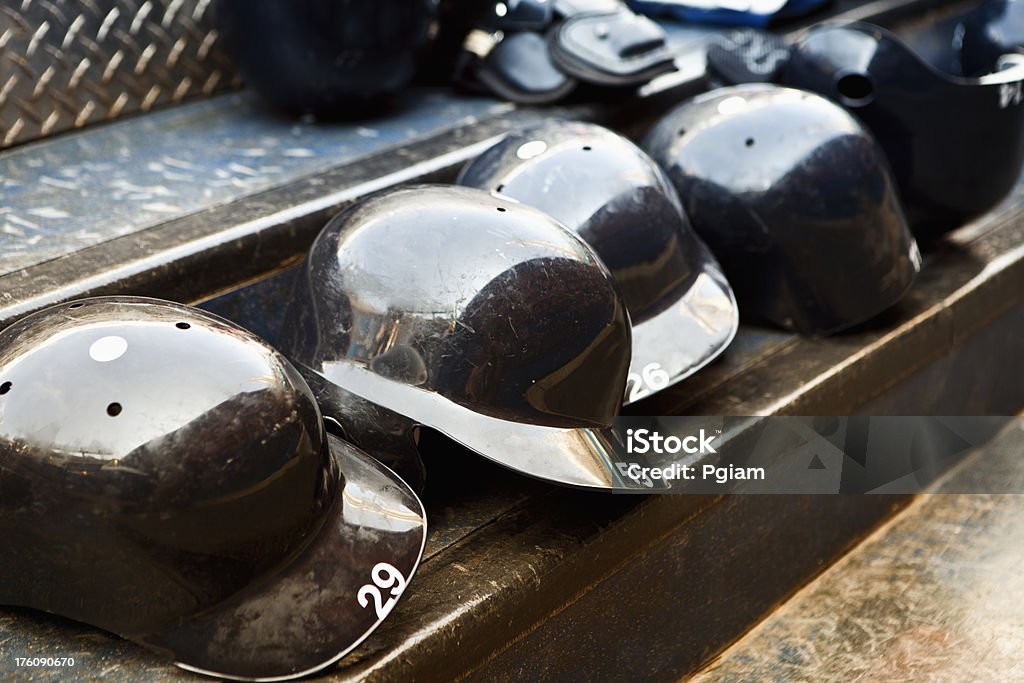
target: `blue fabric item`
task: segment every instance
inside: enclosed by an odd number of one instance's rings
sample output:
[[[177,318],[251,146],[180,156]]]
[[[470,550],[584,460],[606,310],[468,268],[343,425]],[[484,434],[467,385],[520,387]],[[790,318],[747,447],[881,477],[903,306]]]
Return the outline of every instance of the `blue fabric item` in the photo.
[[[635,11],[652,16],[668,17],[692,23],[698,23],[737,26],[764,27],[775,20],[804,15],[826,4],[832,0],[787,0],[778,11],[767,13],[760,13],[752,11],[741,11],[724,7],[712,8],[691,4],[684,0],[629,0],[628,5]]]

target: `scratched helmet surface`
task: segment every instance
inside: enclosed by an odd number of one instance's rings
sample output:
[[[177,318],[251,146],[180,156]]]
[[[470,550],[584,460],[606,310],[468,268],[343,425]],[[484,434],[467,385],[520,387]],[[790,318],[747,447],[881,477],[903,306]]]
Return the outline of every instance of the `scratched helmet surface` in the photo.
[[[104,297],[59,305],[31,315],[0,333],[0,529],[6,540],[0,548],[0,603],[39,609],[97,626],[149,647],[187,669],[238,679],[285,679],[319,670],[341,657],[378,625],[418,565],[425,536],[424,514],[418,499],[401,480],[350,444],[325,433],[321,415],[307,385],[287,360],[255,336],[220,318],[192,308],[151,299]],[[366,590],[378,592],[383,609],[360,606]]]
[[[917,245],[906,224],[889,167],[875,140],[851,114],[819,95],[766,83],[717,89],[694,98],[668,113],[648,134],[643,147],[665,168],[695,229],[719,259],[734,290],[743,313],[805,334],[830,334],[863,322],[896,303],[908,290],[921,266]]]
[[[464,167],[457,183],[495,192],[545,211],[578,234],[597,252],[620,285],[632,323],[633,350],[625,404],[639,400],[686,378],[716,358],[731,342],[738,326],[738,313],[732,291],[713,256],[693,231],[670,182],[658,165],[629,140],[603,127],[587,123],[553,120],[510,134]]]
[[[293,360],[337,386],[451,438],[492,460],[533,476],[582,487],[605,488],[610,485],[609,465],[602,460],[600,429],[610,425],[621,404],[630,358],[630,325],[620,291],[597,255],[576,235],[539,210],[480,190],[456,187],[422,186],[389,191],[361,202],[330,221],[315,242],[300,273],[281,335],[281,347]],[[355,443],[361,443],[360,428],[342,423]]]

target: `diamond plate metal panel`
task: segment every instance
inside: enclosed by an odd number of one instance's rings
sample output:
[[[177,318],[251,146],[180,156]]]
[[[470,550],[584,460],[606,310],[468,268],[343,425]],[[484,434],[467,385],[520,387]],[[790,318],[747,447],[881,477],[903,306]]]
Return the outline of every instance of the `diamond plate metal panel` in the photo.
[[[225,55],[218,48],[218,32],[212,28],[210,17],[211,0],[0,0],[0,149],[92,123],[150,110],[154,107],[237,86],[238,81]]]

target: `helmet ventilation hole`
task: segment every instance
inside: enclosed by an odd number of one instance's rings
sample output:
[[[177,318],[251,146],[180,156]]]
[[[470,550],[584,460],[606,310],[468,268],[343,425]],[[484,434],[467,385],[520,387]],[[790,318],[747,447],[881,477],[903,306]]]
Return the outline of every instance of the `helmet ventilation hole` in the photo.
[[[7,394],[11,389],[13,385],[11,381],[4,381],[0,386],[0,395]]]
[[[583,151],[591,151],[592,147],[588,145],[582,147]]]
[[[755,142],[754,138],[747,138],[745,141],[745,145],[746,147],[750,147],[754,146]]]
[[[112,417],[118,416],[122,411],[122,405],[116,402],[113,402],[108,405],[106,409],[107,414]]]
[[[497,207],[497,211],[500,212],[506,212],[506,209],[503,207]]]
[[[495,192],[499,193],[503,191],[505,186],[503,185],[505,184],[499,184],[495,190]]]
[[[870,103],[873,98],[873,85],[872,80],[868,76],[861,74],[847,74],[839,79],[836,83],[836,88],[840,96],[843,103],[850,106],[862,106]]]
[[[175,326],[179,329],[185,330],[190,329],[191,325],[189,323],[185,322],[178,322]]]
[[[76,309],[82,307],[84,304],[81,302],[75,302],[77,303],[73,303],[68,306],[69,309]]]
[[[677,132],[677,136],[680,137],[684,136],[687,133],[687,129],[683,128],[680,128]]]

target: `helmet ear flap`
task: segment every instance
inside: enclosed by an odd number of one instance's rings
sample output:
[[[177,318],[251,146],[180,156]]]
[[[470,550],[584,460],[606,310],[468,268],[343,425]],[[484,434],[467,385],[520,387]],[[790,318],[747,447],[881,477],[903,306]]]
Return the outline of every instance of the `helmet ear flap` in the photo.
[[[908,221],[917,239],[930,239],[959,226],[994,207],[1014,188],[1024,163],[1024,61],[1014,60],[1004,69],[997,56],[982,48],[983,63],[967,67],[974,53],[966,36],[972,21],[951,17],[918,36],[921,52],[890,31],[870,24],[820,25],[807,30],[791,47],[788,60],[774,81],[782,85],[811,91],[833,99],[854,113],[883,149],[893,173]],[[935,50],[933,45],[946,45],[947,49]]]

